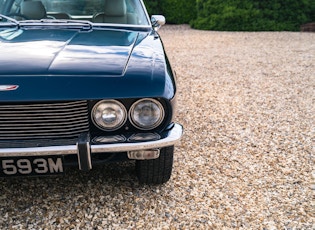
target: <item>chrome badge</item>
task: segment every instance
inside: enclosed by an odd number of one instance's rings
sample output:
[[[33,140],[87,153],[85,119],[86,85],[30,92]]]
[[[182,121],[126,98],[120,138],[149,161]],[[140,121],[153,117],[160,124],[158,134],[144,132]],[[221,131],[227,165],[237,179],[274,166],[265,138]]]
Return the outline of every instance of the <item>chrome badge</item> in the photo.
[[[16,85],[0,85],[0,91],[10,91],[15,90],[20,86]]]

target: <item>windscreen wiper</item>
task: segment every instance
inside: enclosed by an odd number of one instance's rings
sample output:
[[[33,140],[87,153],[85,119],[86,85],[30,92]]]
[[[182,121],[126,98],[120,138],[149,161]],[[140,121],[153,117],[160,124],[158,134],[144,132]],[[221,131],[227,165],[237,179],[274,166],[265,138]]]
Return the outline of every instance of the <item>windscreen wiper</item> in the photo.
[[[0,19],[2,22],[2,19],[5,19],[12,24],[18,27],[20,26],[19,22],[16,20],[12,18],[2,14],[0,14]]]
[[[87,21],[79,20],[55,19],[51,19],[47,18],[49,19],[31,20],[26,20],[20,21],[20,26],[53,26],[64,27],[72,29],[91,30],[93,29],[93,25],[91,22]]]

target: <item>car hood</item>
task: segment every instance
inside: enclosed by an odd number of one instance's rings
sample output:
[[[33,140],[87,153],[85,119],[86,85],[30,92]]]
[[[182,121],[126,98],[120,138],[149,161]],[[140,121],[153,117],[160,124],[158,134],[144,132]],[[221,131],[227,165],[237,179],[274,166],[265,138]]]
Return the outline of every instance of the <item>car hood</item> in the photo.
[[[173,73],[168,72],[163,48],[160,40],[148,32],[106,29],[89,31],[82,31],[50,29],[9,29],[0,31],[0,85],[18,85],[17,90],[6,92],[0,91],[0,101],[7,100],[44,100],[85,99],[156,96],[172,97],[174,93],[173,81],[167,78]]]
[[[85,74],[122,75],[125,69],[131,53],[140,34],[136,32],[116,31],[108,30],[102,31],[98,30],[87,32],[82,32],[67,30],[33,30],[8,30],[0,32],[0,74],[28,75],[41,74],[64,74],[62,75]]]

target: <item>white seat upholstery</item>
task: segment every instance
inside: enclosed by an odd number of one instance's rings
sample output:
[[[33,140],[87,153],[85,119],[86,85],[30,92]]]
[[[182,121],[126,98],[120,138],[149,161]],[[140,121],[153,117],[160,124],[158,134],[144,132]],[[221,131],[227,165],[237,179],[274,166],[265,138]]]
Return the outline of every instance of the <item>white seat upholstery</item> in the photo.
[[[137,24],[137,22],[136,18],[133,14],[127,13],[127,6],[125,0],[106,0],[105,4],[105,8],[104,12],[96,14],[93,19],[93,22],[104,23],[110,23],[129,24]]]

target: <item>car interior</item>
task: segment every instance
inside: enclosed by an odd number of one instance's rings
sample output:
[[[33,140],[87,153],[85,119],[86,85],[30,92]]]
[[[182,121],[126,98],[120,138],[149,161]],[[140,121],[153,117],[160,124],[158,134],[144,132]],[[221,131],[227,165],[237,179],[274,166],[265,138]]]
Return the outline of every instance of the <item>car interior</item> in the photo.
[[[148,21],[141,5],[135,2],[139,0],[93,0],[89,1],[83,0],[7,0],[6,4],[10,6],[9,11],[6,15],[14,18],[17,20],[29,20],[52,19],[62,19],[87,20],[96,23],[132,24],[135,25],[148,25]],[[11,5],[7,4],[11,2]]]
[[[21,15],[25,15],[25,19],[30,19],[37,20],[45,18],[47,18],[47,15],[46,10],[42,2],[40,1],[23,1],[21,4],[21,10],[20,8]]]
[[[98,13],[97,14],[93,16],[93,22],[108,23],[131,24],[137,24],[137,22],[136,15],[132,13],[128,13],[127,10],[127,6],[125,0],[106,0],[105,5],[104,12]]]

